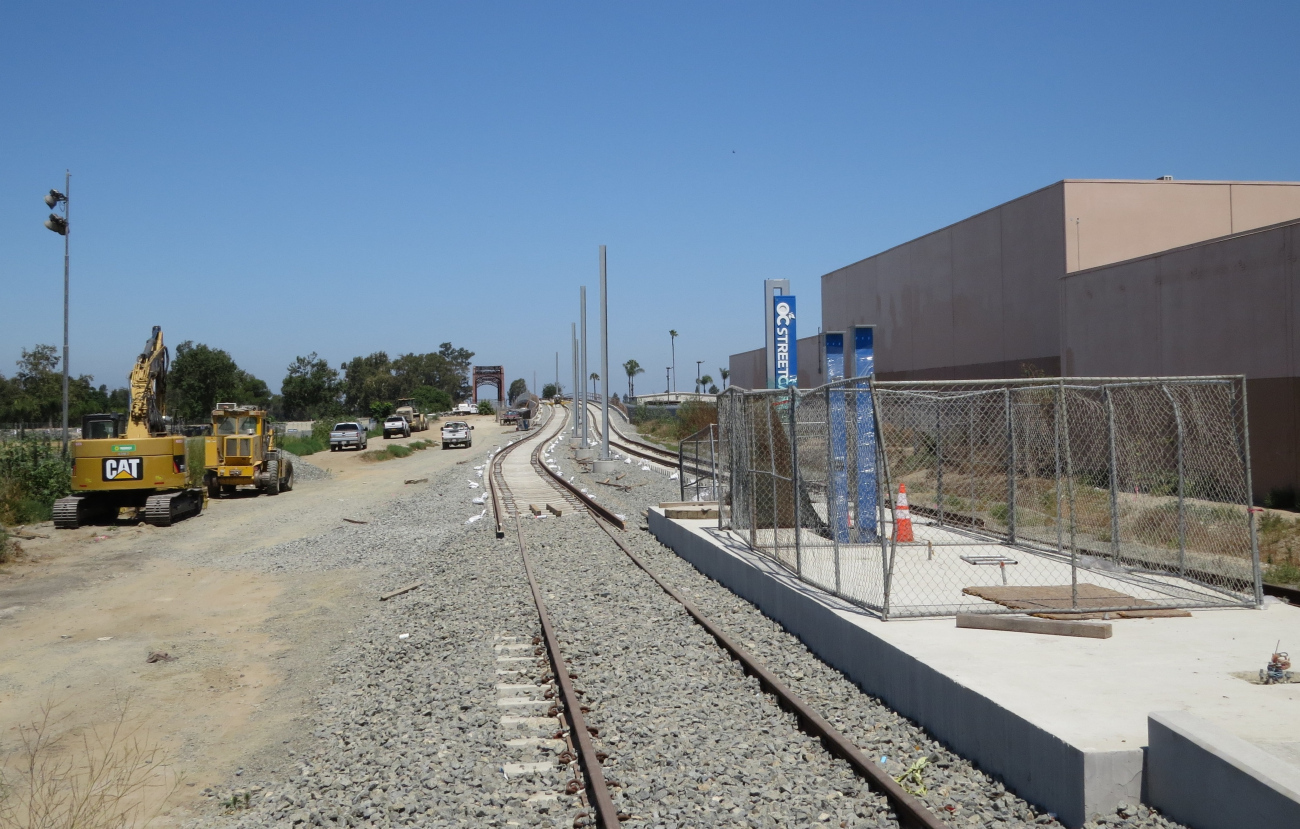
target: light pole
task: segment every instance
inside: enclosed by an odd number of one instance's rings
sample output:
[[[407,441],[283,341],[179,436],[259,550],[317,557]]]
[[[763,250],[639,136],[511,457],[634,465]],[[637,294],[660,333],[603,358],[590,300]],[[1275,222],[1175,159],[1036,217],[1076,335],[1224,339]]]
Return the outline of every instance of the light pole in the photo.
[[[46,228],[63,236],[65,241],[64,274],[63,333],[62,381],[62,454],[66,460],[68,453],[69,377],[68,365],[69,353],[69,264],[70,204],[68,194],[70,194],[70,171],[65,170],[65,189],[63,193],[52,189],[44,198],[45,204],[52,210],[62,203],[63,216],[53,212],[43,224]]]
[[[701,374],[700,374],[702,362],[705,360],[697,360],[697,371],[696,392],[699,393],[700,391],[700,382]]]
[[[599,245],[599,265],[601,316],[601,383],[602,433],[600,455],[600,459],[610,465],[609,435],[610,431],[609,414],[608,328],[607,295],[606,245]]]
[[[671,376],[672,380],[669,391],[675,391],[675,339],[678,333],[675,329],[670,331],[670,340],[672,348],[672,364],[671,368],[672,372]]]
[[[671,373],[672,367],[666,367],[666,385],[665,394],[669,394],[671,390]]]

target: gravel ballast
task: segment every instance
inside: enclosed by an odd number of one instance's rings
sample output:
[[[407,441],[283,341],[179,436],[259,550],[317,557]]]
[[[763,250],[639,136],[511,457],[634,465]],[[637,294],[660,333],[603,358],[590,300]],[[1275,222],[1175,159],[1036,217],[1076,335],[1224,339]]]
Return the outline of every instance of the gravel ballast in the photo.
[[[235,780],[212,792],[213,811],[199,826],[583,826],[591,809],[563,788],[571,773],[556,759],[558,726],[528,724],[547,717],[548,669],[532,641],[540,632],[513,532],[495,539],[491,517],[471,500],[484,494],[485,453],[476,450],[470,463],[433,475],[429,483],[367,515],[369,522],[231,557],[239,567],[293,572],[366,567],[375,595],[416,580],[424,586],[374,607],[334,656],[333,681],[319,694],[310,747],[269,780]],[[553,622],[587,712],[625,826],[896,826],[889,804],[805,733],[682,609],[619,551],[588,517],[523,520],[525,537]],[[821,662],[798,641],[752,606],[694,569],[647,533],[640,513],[652,504],[679,498],[677,481],[660,467],[637,461],[621,465],[627,490],[597,484],[572,461],[566,432],[549,453],[550,461],[598,500],[627,517],[626,543],[663,578],[678,589],[894,776],[923,758],[924,801],[952,826],[1020,827],[1055,823]],[[1089,826],[1176,827],[1141,805]]]

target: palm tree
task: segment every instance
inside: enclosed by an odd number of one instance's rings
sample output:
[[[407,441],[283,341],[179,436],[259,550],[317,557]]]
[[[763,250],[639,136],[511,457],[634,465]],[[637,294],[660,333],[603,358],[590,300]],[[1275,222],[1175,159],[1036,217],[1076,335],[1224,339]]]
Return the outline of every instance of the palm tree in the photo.
[[[644,370],[635,359],[631,359],[622,364],[628,378],[629,397],[635,397],[634,390],[634,377],[639,374],[644,372]]]
[[[676,376],[675,365],[675,339],[678,333],[675,329],[670,331],[670,340],[672,347],[672,379],[671,390],[676,392],[676,385],[675,380]]]
[[[723,385],[722,387],[725,392],[730,372],[728,368],[719,368],[719,372]]]
[[[713,383],[713,378],[709,375],[706,374],[701,377],[699,381],[699,388],[697,391],[707,390],[709,386]]]
[[[593,371],[590,375],[590,379],[592,383],[592,397],[594,398],[596,394],[596,383],[600,378],[599,374]]]

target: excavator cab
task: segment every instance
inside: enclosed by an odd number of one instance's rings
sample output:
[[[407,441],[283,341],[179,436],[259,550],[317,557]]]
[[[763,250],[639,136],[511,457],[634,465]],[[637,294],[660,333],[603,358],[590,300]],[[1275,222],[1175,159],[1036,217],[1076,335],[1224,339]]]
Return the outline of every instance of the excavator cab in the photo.
[[[253,406],[240,406],[233,403],[218,403],[212,414],[212,435],[205,440],[205,480],[210,498],[233,494],[238,486],[252,486],[269,495],[293,489],[293,463],[278,450],[279,429],[272,422],[265,411]]]
[[[126,415],[119,413],[85,414],[82,419],[81,437],[88,440],[115,439],[125,436],[125,429]]]

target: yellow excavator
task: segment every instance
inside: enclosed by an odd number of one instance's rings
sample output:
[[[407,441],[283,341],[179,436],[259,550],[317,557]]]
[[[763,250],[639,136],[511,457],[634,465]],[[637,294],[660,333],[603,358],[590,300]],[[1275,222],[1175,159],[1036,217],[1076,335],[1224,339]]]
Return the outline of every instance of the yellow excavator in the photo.
[[[55,528],[72,530],[87,522],[115,520],[123,509],[135,510],[136,516],[155,526],[167,526],[179,519],[200,513],[205,503],[204,489],[190,485],[184,436],[167,434],[165,422],[165,399],[169,357],[160,327],[155,326],[130,375],[131,407],[127,419],[118,414],[94,414],[83,417],[82,438],[72,442],[72,494],[55,502],[53,512]]]

